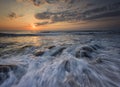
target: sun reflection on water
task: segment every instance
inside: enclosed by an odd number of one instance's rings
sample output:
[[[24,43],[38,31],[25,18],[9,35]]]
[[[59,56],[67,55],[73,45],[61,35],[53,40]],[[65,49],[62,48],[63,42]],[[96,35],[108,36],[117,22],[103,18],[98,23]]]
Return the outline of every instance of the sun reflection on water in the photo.
[[[40,37],[34,36],[30,36],[32,37],[25,36],[27,37],[8,37],[10,38],[6,37],[0,37],[1,42],[0,43],[14,43],[20,45],[27,45],[40,46],[42,44],[41,41],[41,37],[39,36]]]

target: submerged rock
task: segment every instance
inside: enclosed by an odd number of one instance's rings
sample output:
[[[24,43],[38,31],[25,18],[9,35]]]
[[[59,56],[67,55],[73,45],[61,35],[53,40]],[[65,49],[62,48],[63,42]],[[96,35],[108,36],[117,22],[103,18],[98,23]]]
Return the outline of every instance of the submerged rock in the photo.
[[[18,67],[15,65],[0,65],[0,84],[4,82],[9,76],[9,72],[12,70],[14,70]]]
[[[84,46],[80,49],[83,50],[90,52],[93,52],[95,50],[90,46]]]
[[[55,47],[47,51],[42,55],[44,56],[56,56],[62,54],[62,51],[67,47],[61,46],[57,47]]]
[[[34,51],[33,55],[38,56],[42,56],[44,53],[45,52],[40,50],[35,52]]]
[[[77,57],[82,57],[83,58],[84,57],[91,58],[90,52],[82,50],[81,50]]]
[[[24,46],[23,46],[19,49],[25,49],[30,47],[34,47],[31,45],[26,45]]]
[[[48,49],[51,49],[55,47],[56,46],[49,46]]]
[[[4,48],[10,45],[14,45],[15,43],[16,42],[13,42],[9,43],[0,43],[0,48]]]
[[[92,53],[97,51],[98,47],[97,49],[94,45],[85,45],[87,46],[83,46],[76,51],[75,56],[75,57],[80,58],[85,58],[83,57],[88,58],[92,58]]]
[[[35,69],[36,68],[31,67],[30,72],[28,69],[28,72],[23,77],[20,81],[18,85],[16,87],[51,87],[120,87],[119,85],[120,79],[120,78],[116,76],[118,76],[120,75],[119,70],[120,69],[119,66],[116,66],[116,72],[112,72],[111,70],[115,70],[115,65],[114,67],[110,67],[109,65],[104,62],[99,63],[99,61],[94,64],[92,63],[90,63],[83,59],[78,59],[73,57],[73,56],[68,55],[64,55],[58,58],[57,57],[53,59],[52,58],[44,59],[40,58],[41,61],[45,60],[47,61],[42,62],[39,66],[39,67]],[[113,81],[113,78],[115,78],[117,79]],[[105,75],[108,73],[109,71],[109,75]],[[115,62],[112,63],[115,64]],[[101,70],[102,69],[104,70]]]
[[[8,85],[8,83],[13,84],[14,82],[18,82],[21,78],[25,74],[26,70],[25,70],[25,66],[18,66],[18,65],[14,65],[14,64],[13,65],[0,65],[0,85],[2,84],[2,85],[5,85],[5,86],[0,86],[0,87],[12,87],[10,85]],[[14,81],[12,81],[13,79]],[[11,82],[13,82],[11,83]],[[8,85],[8,86],[7,86]]]
[[[80,46],[78,47],[74,45],[74,46],[69,47],[59,46],[54,47],[46,51],[40,52],[42,51],[38,51],[35,56],[40,56],[33,59],[32,57],[31,59],[29,58],[26,60],[28,64],[28,69],[27,67],[26,71],[24,75],[22,71],[22,69],[18,69],[10,68],[14,71],[15,70],[15,73],[10,74],[7,78],[9,80],[6,80],[2,77],[4,81],[1,85],[1,87],[120,87],[120,77],[119,79],[120,73],[120,59],[116,57],[115,58],[111,58],[107,56],[103,56],[106,58],[103,58],[99,57],[100,51],[98,50],[104,50],[99,47],[95,45]],[[9,71],[9,69],[8,68],[2,68],[1,71],[2,72],[4,71],[4,73]],[[16,83],[15,78],[15,77],[19,77],[19,79]],[[16,75],[18,73],[22,73],[23,74]],[[106,54],[107,55],[107,51]],[[97,54],[97,58],[96,56]],[[20,77],[21,75],[21,79]]]
[[[9,70],[13,70],[17,68],[17,66],[15,65],[0,65],[0,72],[4,72],[5,73],[9,72]]]

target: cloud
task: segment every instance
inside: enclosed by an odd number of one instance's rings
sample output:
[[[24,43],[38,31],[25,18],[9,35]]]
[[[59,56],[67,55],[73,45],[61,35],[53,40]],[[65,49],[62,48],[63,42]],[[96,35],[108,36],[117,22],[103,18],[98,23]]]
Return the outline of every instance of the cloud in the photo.
[[[15,0],[18,2],[22,2],[27,0]]]
[[[66,12],[53,13],[49,12],[42,12],[44,13],[39,13],[35,14],[35,18],[37,19],[41,19],[46,20],[44,19],[49,19],[54,22],[60,21],[64,21],[66,17],[65,16]]]
[[[8,14],[8,17],[11,19],[16,18],[23,17],[23,15],[18,15],[17,13],[13,12],[12,12]]]
[[[49,19],[51,14],[53,13],[46,12],[42,12],[44,13],[39,13],[35,14],[35,18],[38,19]]]
[[[88,19],[86,20],[90,19],[89,20],[101,18],[105,17],[109,17],[120,16],[120,2],[116,2],[118,3],[109,4],[104,6],[98,7],[91,9],[87,10],[82,13],[83,19]]]
[[[35,6],[39,6],[40,4],[44,4],[46,2],[43,0],[31,0]]]
[[[44,4],[44,0],[15,0],[18,2],[32,2],[35,6],[39,6],[40,4]]]
[[[56,22],[65,21],[65,16],[62,15],[62,14],[58,14],[56,15],[52,15],[51,14],[50,19],[52,22]]]
[[[46,21],[46,22],[35,23],[35,26],[46,25],[46,24],[50,24],[50,23]]]
[[[80,21],[81,17],[80,12],[79,10],[74,10],[76,11],[66,11],[54,13],[48,12],[39,13],[35,14],[35,18],[39,20],[42,20],[40,19],[45,20],[46,20],[46,19],[52,22],[50,24],[58,22],[70,22],[74,21],[72,22],[79,21]]]
[[[36,6],[38,6],[43,5],[44,8],[44,3],[45,4],[49,5],[45,7],[46,9],[50,9],[49,11],[41,12],[37,13],[34,15],[36,19],[41,20],[49,20],[48,22],[36,23],[34,24],[37,26],[42,25],[51,24],[59,22],[75,22],[91,20],[103,18],[110,17],[119,16],[120,6],[120,2],[118,1],[108,0],[110,1],[99,0],[101,1],[91,0],[16,0],[20,2],[22,1],[23,2],[28,1],[26,2],[31,2]],[[20,16],[18,15],[14,12],[13,12],[8,16],[11,18],[16,18]],[[57,11],[56,9],[57,7]]]
[[[27,2],[25,1],[30,2],[31,2],[36,6],[42,5],[47,3],[48,4],[57,4],[61,3],[64,4],[64,3],[68,4],[72,4],[80,2],[82,0],[15,0],[18,2]]]
[[[78,8],[75,9],[67,10],[59,12],[50,12],[48,11],[40,13],[35,14],[35,18],[39,20],[46,20],[46,19],[51,21],[51,23],[50,22],[46,23],[43,23],[44,25],[46,24],[50,24],[54,23],[59,22],[74,22],[83,21],[87,21],[91,20],[104,18],[111,17],[120,16],[120,2],[116,2],[118,3],[114,3],[106,5],[96,7],[82,10]],[[95,4],[89,4],[86,6],[92,6]],[[41,25],[43,24],[41,23],[37,25]]]
[[[55,4],[63,2],[64,3],[73,3],[81,0],[30,0],[34,3],[40,4],[43,3],[44,5],[46,3],[51,4]],[[40,2],[41,2],[41,3],[40,3]]]

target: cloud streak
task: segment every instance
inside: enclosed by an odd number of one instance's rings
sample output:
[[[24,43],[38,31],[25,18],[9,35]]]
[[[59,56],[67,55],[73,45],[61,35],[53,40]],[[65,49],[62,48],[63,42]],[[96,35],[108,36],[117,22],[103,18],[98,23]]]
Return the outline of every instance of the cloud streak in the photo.
[[[50,12],[46,11],[48,12],[39,13],[35,14],[35,18],[39,20],[46,20],[46,19],[52,22],[50,23],[49,22],[44,24],[44,25],[49,23],[50,24],[54,23],[59,22],[74,22],[90,20],[105,18],[111,17],[120,16],[120,2],[115,2],[117,3],[113,3],[105,5],[92,8],[83,10],[81,12],[81,9],[77,8],[76,9],[68,10],[60,12]],[[41,23],[40,25],[42,25]]]
[[[38,23],[35,23],[35,26],[46,25],[51,23],[48,22],[42,22]]]
[[[8,15],[9,18],[11,19],[15,19],[21,17],[23,17],[23,15],[18,15],[18,14],[14,12],[10,12]]]
[[[36,26],[43,25],[51,24],[59,22],[72,22],[70,23],[75,22],[84,21],[88,21],[96,19],[106,18],[111,17],[119,16],[120,14],[120,1],[116,0],[117,1],[113,0],[105,0],[107,1],[103,0],[18,0],[21,1],[26,2],[24,1],[32,2],[34,5],[39,7],[40,6],[44,6],[42,7],[46,6],[43,4],[45,4],[49,5],[44,8],[49,9],[48,11],[43,12],[39,12],[34,15],[34,16],[36,19],[45,21],[45,22],[35,23]],[[49,21],[46,22],[46,20],[47,20]]]
[[[68,4],[72,4],[77,3],[83,0],[15,0],[18,2],[27,2],[25,1],[30,2],[31,2],[36,6],[42,5],[47,3],[48,4],[57,4],[61,3],[64,4],[64,3]]]

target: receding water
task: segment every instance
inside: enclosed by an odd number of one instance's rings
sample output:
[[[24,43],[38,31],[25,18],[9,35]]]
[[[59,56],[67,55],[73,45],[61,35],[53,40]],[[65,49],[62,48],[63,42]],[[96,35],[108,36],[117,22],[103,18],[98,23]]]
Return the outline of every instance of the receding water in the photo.
[[[34,36],[23,36],[5,37],[0,37],[0,87],[120,87],[120,44],[119,46],[120,40],[120,35],[118,34],[99,33],[89,34],[83,34],[79,35],[71,34],[67,34],[63,33],[65,34],[54,35]]]

